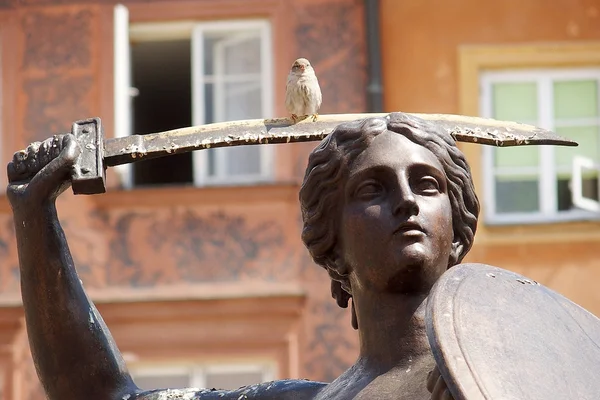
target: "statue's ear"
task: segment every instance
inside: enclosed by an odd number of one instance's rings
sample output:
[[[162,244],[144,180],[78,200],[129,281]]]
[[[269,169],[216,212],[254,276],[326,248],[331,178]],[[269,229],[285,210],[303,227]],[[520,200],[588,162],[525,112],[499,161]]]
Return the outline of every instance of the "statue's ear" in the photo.
[[[457,264],[460,257],[463,251],[464,247],[464,245],[459,241],[455,239],[453,242],[448,264],[448,268],[449,268]]]

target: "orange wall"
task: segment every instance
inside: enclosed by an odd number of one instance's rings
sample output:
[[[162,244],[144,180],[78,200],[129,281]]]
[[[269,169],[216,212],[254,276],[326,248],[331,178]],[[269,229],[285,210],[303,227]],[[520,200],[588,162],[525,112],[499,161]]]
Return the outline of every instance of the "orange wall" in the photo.
[[[381,0],[381,26],[383,77],[385,88],[385,111],[448,113],[458,113],[458,47],[463,45],[595,40],[600,39],[600,0],[500,0],[492,1],[464,0]]]

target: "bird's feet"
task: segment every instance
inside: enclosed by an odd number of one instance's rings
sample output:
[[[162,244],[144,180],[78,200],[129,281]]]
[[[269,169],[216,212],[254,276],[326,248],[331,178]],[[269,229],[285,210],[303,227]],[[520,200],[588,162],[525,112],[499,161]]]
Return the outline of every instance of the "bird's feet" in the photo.
[[[296,123],[298,120],[298,116],[295,114],[291,114],[291,118],[294,123]]]
[[[318,113],[314,113],[316,114],[312,114],[311,117],[313,122],[316,122],[318,118]]]

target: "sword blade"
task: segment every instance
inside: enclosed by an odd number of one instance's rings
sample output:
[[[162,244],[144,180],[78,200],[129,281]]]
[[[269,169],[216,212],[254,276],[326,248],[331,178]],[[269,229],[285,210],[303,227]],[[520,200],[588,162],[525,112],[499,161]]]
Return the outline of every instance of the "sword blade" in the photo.
[[[108,139],[104,140],[104,162],[108,167],[137,161],[204,149],[245,145],[289,143],[297,142],[320,141],[330,133],[341,123],[373,117],[384,117],[388,113],[363,113],[361,114],[338,114],[320,115],[316,122],[306,119],[294,124],[289,118],[269,119],[257,119],[217,123],[171,130],[163,132]],[[417,117],[435,123],[448,133],[457,141],[483,144],[501,147],[528,145],[552,145],[577,146],[576,142],[559,136],[552,132],[538,127],[513,122],[446,114],[411,114]]]

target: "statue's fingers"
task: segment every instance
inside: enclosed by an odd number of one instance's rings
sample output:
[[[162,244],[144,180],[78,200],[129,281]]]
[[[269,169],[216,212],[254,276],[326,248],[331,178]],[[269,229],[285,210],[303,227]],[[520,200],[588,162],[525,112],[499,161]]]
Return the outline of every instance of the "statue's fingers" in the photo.
[[[441,400],[454,400],[454,398],[448,389],[447,387],[442,394]]]
[[[47,139],[42,142],[38,151],[38,160],[41,166],[47,165],[52,159],[51,154],[52,141],[53,139],[52,138],[48,139]]]
[[[447,391],[447,387],[445,382],[443,378],[439,376],[432,391],[431,392],[432,394],[431,399],[438,400],[440,400],[444,399],[445,391]]]
[[[15,181],[21,179],[27,168],[25,164],[26,153],[25,150],[21,150],[14,153],[13,159],[9,164],[8,172],[9,176],[9,181]]]
[[[58,135],[54,135],[51,139],[51,144],[50,159],[54,159],[54,158],[58,157],[61,152],[62,148],[62,136]]]
[[[17,182],[18,181],[22,179],[22,175],[17,169],[18,164],[13,161],[10,161],[7,166],[7,175],[9,183]]]
[[[427,379],[427,390],[431,393],[432,393],[438,380],[440,377],[440,373],[437,367],[436,367],[431,371],[429,373]]]
[[[73,139],[73,135],[69,135],[65,134],[66,135],[60,135],[60,140],[61,146],[60,144],[61,151],[68,146]]]
[[[32,174],[32,175],[36,173],[41,167],[39,162],[38,155],[39,148],[41,144],[40,142],[33,142],[28,146],[26,150],[27,154],[26,155],[25,164],[27,168],[27,172]]]
[[[60,138],[62,150],[58,157],[54,158],[35,175],[29,184],[30,188],[38,192],[41,196],[45,196],[55,192],[67,184],[71,176],[74,164],[81,151],[75,139],[71,134],[67,139]]]

